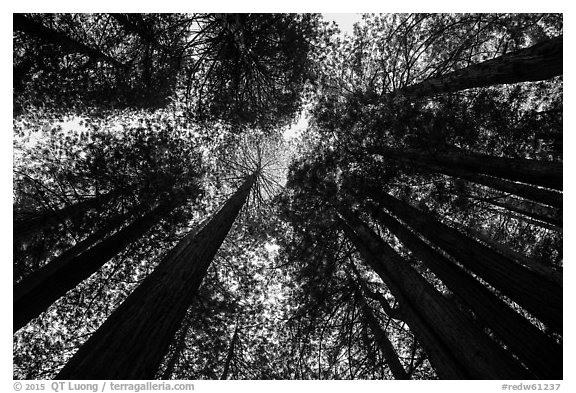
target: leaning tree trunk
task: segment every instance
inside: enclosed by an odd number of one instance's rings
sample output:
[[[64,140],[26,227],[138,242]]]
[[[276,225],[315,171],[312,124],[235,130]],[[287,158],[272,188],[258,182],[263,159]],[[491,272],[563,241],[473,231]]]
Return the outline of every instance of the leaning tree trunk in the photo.
[[[184,322],[180,328],[180,332],[178,335],[174,345],[174,349],[172,354],[166,364],[164,371],[161,376],[161,379],[166,380],[170,380],[173,373],[176,365],[182,353],[186,346],[186,337],[189,330],[190,323],[188,319],[184,317]]]
[[[62,264],[83,253],[99,242],[104,240],[110,233],[121,227],[123,223],[130,219],[131,216],[138,213],[147,208],[148,204],[141,204],[138,206],[131,209],[131,212],[118,214],[108,219],[94,232],[89,235],[84,239],[78,242],[71,247],[52,259],[48,264],[57,265]]]
[[[508,246],[495,240],[495,239],[482,230],[478,230],[471,228],[464,229],[472,236],[484,243],[491,248],[502,255],[503,255],[510,259],[514,260],[518,263],[547,277],[558,285],[563,286],[563,278],[562,269],[553,267],[531,258],[529,258],[523,254],[512,249]]]
[[[446,174],[463,171],[493,176],[499,178],[550,188],[561,191],[562,185],[563,168],[561,162],[541,161],[528,159],[499,157],[484,154],[469,152],[437,152],[431,153],[411,149],[401,150],[373,147],[366,150],[371,153],[400,162],[421,167],[439,168],[440,172],[450,171]]]
[[[555,331],[562,332],[562,306],[563,302],[562,287],[538,272],[521,265],[458,231],[440,222],[429,214],[421,211],[365,183],[363,191],[383,208],[389,211],[430,241],[453,257],[459,262],[531,313]]]
[[[445,168],[439,172],[452,176],[461,178],[474,183],[481,184],[496,190],[515,195],[536,202],[548,205],[554,208],[562,209],[563,205],[562,200],[562,193],[554,190],[549,190],[526,184],[518,183],[511,181],[490,176],[478,174],[471,172],[462,170],[458,168]]]
[[[388,365],[395,379],[400,380],[405,380],[410,379],[409,375],[406,372],[399,359],[396,351],[389,339],[386,333],[382,328],[372,310],[366,301],[364,296],[361,292],[361,288],[357,287],[356,292],[360,299],[361,307],[364,318],[378,345],[386,362]]]
[[[438,366],[435,361],[435,352],[445,350],[456,361],[462,374],[459,378],[478,379],[510,379],[527,378],[532,375],[520,365],[517,361],[494,342],[470,319],[459,311],[449,300],[444,297],[400,256],[350,210],[343,207],[337,208],[343,224],[343,228],[364,259],[386,283],[394,296],[404,300],[402,306],[409,305],[435,333],[444,348],[426,348],[424,342],[421,343],[427,352],[434,367]],[[438,368],[439,373],[443,378],[444,370]],[[407,315],[406,320],[409,326],[413,327]],[[418,338],[418,329],[413,329]]]
[[[493,59],[457,70],[436,78],[431,78],[419,83],[404,88],[392,94],[399,94],[410,97],[417,98],[459,91],[471,88],[482,87],[500,84],[509,84],[528,81],[539,81],[562,75],[563,49],[563,37],[562,35],[523,49],[509,53]]]
[[[560,210],[551,207],[540,205],[539,204],[511,197],[491,197],[489,198],[474,198],[505,209],[511,211],[530,217],[537,220],[545,222],[561,230],[563,226],[562,215]]]
[[[106,61],[109,64],[121,69],[125,69],[126,65],[106,54],[81,42],[74,39],[63,33],[48,27],[24,15],[15,13],[13,16],[13,31],[21,31],[29,35],[57,45],[65,49],[70,52],[86,55],[93,59]]]
[[[14,312],[13,329],[17,331],[44,311],[57,300],[98,270],[107,262],[144,234],[178,204],[172,200],[167,200],[143,216],[138,218],[132,223],[77,256],[66,253],[43,266],[14,286],[13,308]],[[99,237],[100,233],[95,233],[93,237]],[[95,239],[87,238],[90,242]]]
[[[162,359],[209,267],[220,246],[226,237],[240,210],[244,204],[256,179],[255,174],[247,178],[238,190],[199,232],[189,234],[167,255],[154,271],[140,285],[111,315],[77,352],[55,378],[59,379],[153,379]]]
[[[51,228],[67,219],[77,219],[83,216],[86,212],[99,207],[106,203],[114,197],[113,193],[109,193],[69,205],[57,210],[44,213],[32,218],[15,222],[13,230],[13,239],[14,243],[24,241],[43,230]]]
[[[519,196],[523,198],[561,209],[563,208],[562,197],[562,193],[554,190],[550,190],[527,184],[520,183],[493,176],[485,175],[469,170],[464,169],[460,166],[444,165],[435,164],[432,159],[425,160],[421,160],[417,157],[412,158],[408,155],[399,154],[389,153],[386,156],[413,167],[418,167],[425,170],[444,174],[450,176],[455,177],[486,186],[492,189]]]
[[[467,379],[471,378],[469,374],[446,346],[430,324],[419,314],[417,309],[413,306],[403,292],[400,291],[400,286],[386,276],[387,273],[380,267],[377,254],[374,254],[361,240],[350,227],[346,225],[345,221],[342,221],[342,227],[346,235],[355,245],[361,255],[373,269],[380,276],[401,306],[395,318],[399,318],[408,325],[417,338],[417,340],[428,354],[430,362],[436,371],[439,377],[443,379]]]
[[[489,290],[483,285],[447,258],[427,244],[396,219],[376,207],[372,206],[374,216],[381,224],[387,228],[455,294],[471,307],[477,317],[489,327],[535,375],[542,379],[562,379],[562,347],[551,339]]]
[[[239,323],[237,318],[235,329],[228,349],[223,371],[220,377],[220,380],[227,380],[228,378],[230,368],[234,354],[236,343],[238,339],[239,327]]]

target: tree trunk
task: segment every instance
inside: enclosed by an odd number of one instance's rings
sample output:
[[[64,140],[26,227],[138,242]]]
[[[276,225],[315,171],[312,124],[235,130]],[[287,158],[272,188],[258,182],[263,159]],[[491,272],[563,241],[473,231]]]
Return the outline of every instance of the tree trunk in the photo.
[[[55,378],[59,379],[153,379],[159,365],[190,304],[202,281],[211,262],[228,233],[247,198],[256,178],[255,174],[248,178],[238,190],[199,232],[189,234],[168,254],[158,266],[114,312],[77,352]]]
[[[525,215],[520,214],[507,210],[505,215],[510,218],[518,221],[527,223],[536,226],[547,229],[552,231],[561,233],[563,232],[563,228],[541,221],[533,219]]]
[[[468,379],[471,377],[442,341],[441,339],[428,322],[424,320],[415,307],[411,304],[398,285],[387,277],[386,273],[379,264],[377,255],[372,252],[346,223],[343,219],[341,225],[346,235],[355,246],[361,255],[372,268],[381,278],[399,303],[402,311],[401,320],[405,322],[417,338],[417,340],[428,354],[430,362],[436,371],[439,377],[443,379]]]
[[[562,379],[562,348],[526,319],[511,308],[483,285],[459,267],[423,241],[394,218],[373,205],[373,213],[379,222],[387,228],[455,294],[471,307],[477,317],[496,333],[500,338],[536,376],[542,379]]]
[[[486,186],[496,190],[511,194],[560,209],[563,207],[562,196],[561,192],[541,188],[527,184],[519,183],[496,177],[481,174],[468,170],[462,169],[461,167],[437,165],[430,162],[425,162],[400,158],[399,161],[404,162],[412,166],[417,166],[423,169],[463,179],[468,181]]]
[[[474,198],[489,203],[495,206],[501,207],[506,209],[550,224],[560,229],[563,227],[562,216],[561,211],[551,207],[540,205],[539,204],[511,197],[503,197],[499,198]]]
[[[93,247],[78,255],[73,255],[77,250],[62,255],[56,258],[27,277],[14,287],[14,295],[13,302],[14,316],[13,327],[15,332],[42,313],[57,300],[98,270],[107,262],[144,234],[177,205],[174,201],[170,200],[160,204],[154,209]],[[91,242],[95,241],[101,234],[96,232],[93,236],[85,240]]]
[[[408,97],[417,98],[459,91],[471,88],[482,87],[500,84],[508,84],[529,81],[536,81],[548,79],[562,74],[563,50],[563,37],[562,35],[523,49],[509,53],[493,59],[457,70],[436,78],[431,78],[419,83],[400,89],[398,93]]]
[[[562,332],[562,288],[545,276],[529,269],[498,253],[486,246],[468,237],[459,231],[441,223],[429,214],[421,211],[365,183],[363,191],[368,193],[369,197],[396,216],[422,235],[449,254],[466,267],[524,308],[557,332]]]
[[[453,170],[444,170],[442,173],[464,179],[475,183],[484,185],[493,189],[507,193],[519,196],[526,199],[560,209],[563,209],[562,194],[557,191],[549,190],[526,184],[518,183],[507,180],[485,175],[477,174],[452,168]]]
[[[45,26],[40,23],[21,14],[14,13],[13,16],[13,31],[21,31],[29,35],[57,45],[73,53],[77,53],[86,55],[91,58],[105,61],[111,65],[121,69],[127,69],[126,65],[96,49],[92,48],[85,44],[76,40],[61,32],[57,31]]]
[[[113,198],[113,193],[109,193],[69,205],[55,211],[49,211],[33,218],[14,222],[13,239],[14,243],[24,241],[43,230],[51,228],[63,221],[67,219],[76,219],[82,217],[86,212],[99,207]]]
[[[431,362],[435,368],[439,366],[436,362],[436,353],[440,350],[455,360],[460,370],[455,372],[453,376],[460,374],[460,378],[477,379],[519,379],[528,378],[531,374],[520,366],[514,359],[494,342],[476,325],[456,308],[449,300],[445,298],[401,257],[351,211],[339,206],[338,211],[344,222],[344,226],[349,228],[347,234],[364,259],[388,285],[394,296],[398,295],[405,301],[401,306],[409,305],[434,332],[444,347],[427,348],[422,344],[429,354]],[[444,379],[446,374],[444,369],[436,369]],[[407,317],[407,322],[412,329],[412,317]],[[419,328],[413,330],[417,336]]]
[[[357,292],[360,297],[362,311],[369,328],[372,332],[379,347],[395,379],[400,380],[405,380],[410,379],[399,359],[397,353],[384,330],[381,327],[378,321],[358,288]]]
[[[458,173],[463,171],[493,176],[499,178],[555,189],[561,191],[563,171],[562,162],[540,161],[528,159],[499,157],[476,153],[466,152],[439,152],[431,153],[414,150],[400,150],[381,148],[368,148],[368,152],[408,164],[432,169],[436,168],[440,172],[449,174]]]
[[[188,332],[189,326],[188,319],[185,318],[179,334],[176,341],[173,354],[168,361],[165,369],[162,375],[162,380],[170,380],[177,362],[180,356],[186,345],[185,339]]]
[[[239,324],[237,319],[235,328],[229,348],[227,352],[227,354],[222,374],[221,375],[220,380],[227,380],[231,363],[234,354],[235,346],[238,338]]]
[[[472,228],[467,228],[468,233],[472,236],[481,241],[494,250],[504,256],[515,261],[524,266],[547,277],[558,285],[563,287],[563,278],[562,271],[533,259],[529,258],[522,254],[495,240],[482,230],[476,230]]]

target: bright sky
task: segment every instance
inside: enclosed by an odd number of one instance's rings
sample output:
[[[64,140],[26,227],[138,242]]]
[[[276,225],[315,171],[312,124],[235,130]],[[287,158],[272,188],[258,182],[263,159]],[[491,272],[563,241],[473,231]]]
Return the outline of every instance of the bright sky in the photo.
[[[327,21],[332,21],[336,22],[342,33],[352,35],[354,23],[360,21],[362,13],[322,13],[323,18]],[[308,117],[306,111],[302,111],[299,116],[298,120],[289,128],[285,130],[283,136],[285,140],[288,140],[299,136],[308,125]]]
[[[338,25],[342,33],[347,33],[352,36],[353,28],[353,24],[356,22],[361,20],[361,14],[357,13],[321,13],[325,20],[330,21],[335,21]]]

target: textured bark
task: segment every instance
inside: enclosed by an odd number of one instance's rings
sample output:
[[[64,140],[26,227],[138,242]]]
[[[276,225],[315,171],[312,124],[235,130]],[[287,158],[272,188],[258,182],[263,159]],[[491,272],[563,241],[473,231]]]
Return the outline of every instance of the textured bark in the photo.
[[[476,230],[472,228],[467,228],[468,233],[502,255],[513,260],[529,269],[539,273],[553,281],[557,284],[561,286],[563,285],[563,276],[562,271],[533,259],[529,258],[522,254],[495,240],[491,236],[480,230]]]
[[[364,189],[375,202],[392,213],[422,235],[449,254],[466,267],[524,308],[557,332],[562,330],[562,287],[553,282],[549,278],[527,268],[470,238],[459,231],[440,222],[429,214],[421,211],[405,203],[366,184]]]
[[[368,148],[369,152],[383,157],[409,164],[432,169],[436,168],[441,172],[452,175],[459,172],[468,171],[473,173],[493,176],[499,178],[550,188],[562,191],[562,185],[563,168],[561,162],[541,161],[527,159],[499,157],[469,152],[440,152],[432,153],[415,150],[400,150],[381,148]]]
[[[350,238],[366,261],[386,283],[393,283],[391,290],[395,296],[397,291],[433,330],[448,352],[457,362],[469,379],[516,379],[527,378],[532,375],[493,341],[471,320],[461,313],[449,300],[444,297],[373,231],[349,210],[344,208],[337,208],[349,228],[356,234]],[[433,355],[437,348],[426,349],[432,362]]]
[[[548,223],[561,230],[563,226],[562,215],[560,210],[551,207],[540,205],[539,204],[511,197],[503,197],[501,198],[480,198],[484,201],[496,206],[498,206],[517,213]]]
[[[372,332],[381,351],[395,379],[400,380],[405,380],[410,379],[399,359],[397,353],[389,339],[385,331],[383,331],[381,327],[369,306],[366,302],[361,293],[359,293],[361,301],[361,306],[363,315],[369,327]]]
[[[402,315],[401,318],[410,328],[423,348],[429,356],[429,360],[440,378],[445,379],[467,379],[471,378],[468,372],[464,369],[459,361],[444,343],[439,336],[434,330],[432,325],[423,318],[407,296],[401,290],[400,283],[396,283],[387,275],[388,273],[382,268],[382,264],[378,262],[379,255],[369,248],[342,219],[341,226],[349,240],[353,243],[360,254],[371,268],[380,276],[401,306]]]
[[[410,97],[417,98],[459,91],[471,88],[482,87],[500,84],[508,84],[529,81],[539,81],[562,75],[563,47],[563,35],[547,40],[527,48],[503,55],[499,57],[458,70],[436,78],[432,78],[402,89],[397,93]]]
[[[113,198],[113,193],[109,193],[95,197],[70,205],[64,207],[58,210],[46,212],[33,218],[14,222],[13,235],[14,242],[24,241],[43,230],[51,228],[67,219],[76,219],[81,217],[87,212],[104,204]]]
[[[14,316],[13,327],[15,332],[43,312],[52,304],[95,272],[134,241],[141,237],[177,204],[172,201],[165,201],[154,209],[86,251],[78,255],[67,254],[57,258],[42,267],[23,280],[14,287],[14,297],[13,302]],[[97,232],[94,237],[101,236]],[[90,242],[95,239],[88,238]]]
[[[63,33],[50,28],[21,14],[13,14],[13,27],[14,31],[20,31],[43,40],[57,45],[71,52],[86,55],[94,59],[103,60],[109,64],[122,69],[126,68],[126,66],[110,56],[105,54],[100,51],[74,39]]]
[[[475,279],[458,266],[435,250],[391,216],[378,209],[374,209],[374,214],[381,224],[387,228],[455,294],[471,307],[477,317],[489,327],[536,376],[542,379],[562,379],[562,347],[527,320]]]
[[[171,341],[182,321],[190,304],[202,281],[210,264],[233,224],[248,195],[256,178],[254,175],[249,177],[239,189],[199,232],[189,234],[172,250],[166,256],[158,266],[111,315],[77,352],[55,378],[59,379],[153,379]]]

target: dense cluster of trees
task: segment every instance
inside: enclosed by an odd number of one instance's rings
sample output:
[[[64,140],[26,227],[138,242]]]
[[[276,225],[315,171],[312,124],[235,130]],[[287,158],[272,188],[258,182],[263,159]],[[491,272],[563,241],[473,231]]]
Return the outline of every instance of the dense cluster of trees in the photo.
[[[416,14],[366,15],[350,37],[313,14],[14,14],[14,374],[15,378],[108,379],[562,379],[562,16],[555,14]],[[286,132],[297,116],[307,116],[308,127],[291,140]]]

